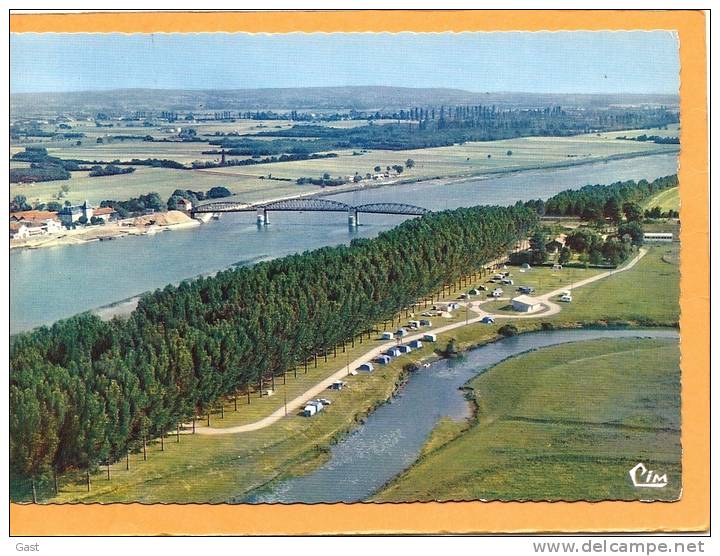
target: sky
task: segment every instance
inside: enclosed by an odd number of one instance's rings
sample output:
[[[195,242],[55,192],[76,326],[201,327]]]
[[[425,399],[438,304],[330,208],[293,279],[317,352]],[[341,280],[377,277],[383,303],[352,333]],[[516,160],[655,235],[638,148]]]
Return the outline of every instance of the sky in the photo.
[[[11,92],[53,92],[131,88],[177,89],[235,89],[242,88],[373,85],[455,88],[478,92],[585,93],[679,93],[679,60],[677,36],[669,31],[619,31],[573,32],[415,33],[301,33],[279,34],[213,33],[191,34],[11,34]]]

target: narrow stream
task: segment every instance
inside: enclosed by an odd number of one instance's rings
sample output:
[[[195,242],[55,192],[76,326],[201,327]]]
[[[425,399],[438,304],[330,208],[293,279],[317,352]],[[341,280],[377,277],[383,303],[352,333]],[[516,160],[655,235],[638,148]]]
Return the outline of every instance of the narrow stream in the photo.
[[[525,334],[492,343],[466,353],[464,357],[452,360],[443,360],[414,372],[397,396],[371,414],[365,424],[332,447],[330,460],[310,474],[285,480],[245,497],[237,497],[230,501],[237,503],[310,503],[355,502],[365,500],[391,479],[400,473],[414,462],[427,438],[440,419],[444,417],[459,420],[470,416],[470,408],[460,388],[470,379],[489,367],[507,358],[530,350],[569,342],[602,338],[633,337],[679,339],[678,331],[673,329],[628,329],[622,330],[588,329],[584,330],[562,330]]]

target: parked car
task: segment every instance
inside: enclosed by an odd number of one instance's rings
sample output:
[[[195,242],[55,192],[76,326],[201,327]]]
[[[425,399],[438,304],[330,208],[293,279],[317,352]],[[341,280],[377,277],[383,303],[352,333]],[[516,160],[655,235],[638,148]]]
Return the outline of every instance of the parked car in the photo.
[[[572,302],[572,295],[568,294],[564,294],[559,297],[560,301],[567,302]]]
[[[516,289],[521,293],[526,294],[531,294],[535,292],[535,290],[533,287],[525,286],[521,286]]]

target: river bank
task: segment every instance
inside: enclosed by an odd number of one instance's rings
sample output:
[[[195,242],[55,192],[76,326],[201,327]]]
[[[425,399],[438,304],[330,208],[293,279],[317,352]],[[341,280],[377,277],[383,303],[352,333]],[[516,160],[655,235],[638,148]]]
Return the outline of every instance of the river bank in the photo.
[[[540,327],[522,332],[516,337],[511,339],[498,335],[486,336],[480,335],[472,345],[465,345],[460,348],[461,357],[450,360],[439,357],[437,351],[416,359],[419,371],[404,374],[385,400],[377,400],[370,412],[365,411],[356,415],[356,425],[349,430],[339,431],[330,444],[322,447],[315,458],[304,461],[302,468],[288,467],[276,477],[261,486],[235,496],[230,500],[237,503],[310,503],[357,502],[369,499],[373,493],[381,490],[397,476],[410,469],[427,444],[433,441],[432,433],[447,412],[460,433],[468,426],[472,418],[468,412],[469,402],[465,399],[461,386],[484,369],[459,372],[476,351],[492,348],[493,352],[502,350],[507,341],[518,342],[530,337],[532,341],[542,341],[543,335],[564,334],[592,337],[621,336],[639,337],[669,334],[673,336],[676,332],[663,327],[653,331],[642,325],[613,329],[598,324],[597,328],[589,325],[581,327],[563,326],[550,333]],[[443,406],[439,413],[430,410],[428,395],[435,404]],[[386,477],[390,471],[391,477],[379,484],[378,477]],[[459,375],[461,379],[457,385],[452,383]],[[343,483],[341,476],[352,478]],[[423,366],[432,360],[430,367]]]
[[[476,346],[499,345],[498,329],[504,322],[499,319],[496,325],[472,324],[438,335],[438,344],[425,343],[423,347],[371,373],[346,378],[350,387],[322,395],[333,399],[332,407],[311,420],[293,414],[264,429],[240,434],[206,435],[183,435],[178,444],[170,435],[162,452],[157,441],[149,444],[147,462],[140,453],[130,454],[130,471],[122,460],[111,466],[112,481],[106,481],[103,469],[93,476],[93,492],[86,493],[83,477],[62,479],[59,497],[43,495],[52,501],[99,502],[137,501],[144,502],[224,502],[229,499],[244,500],[252,493],[261,495],[293,475],[308,476],[327,463],[336,446],[359,435],[362,422],[370,423],[395,407],[400,400],[407,392],[403,385],[405,366],[414,362],[422,368],[412,379],[437,375],[436,367],[428,373],[422,365],[438,358],[435,346],[442,350],[450,337],[455,338],[458,348],[467,352]],[[663,248],[653,248],[634,268],[574,290],[575,302],[556,315],[535,320],[520,319],[515,322],[521,337],[527,332],[595,327],[601,332],[612,328],[639,329],[654,325],[677,325],[677,266],[662,261]],[[381,427],[378,438],[362,442],[362,452],[374,453],[380,457],[395,457],[393,447],[403,436],[393,428]],[[331,373],[343,360],[335,358],[304,376],[300,368],[298,380],[305,376],[311,385]],[[422,411],[413,413],[413,419],[434,417],[427,409],[444,404],[434,401]],[[416,457],[409,457],[398,465],[398,473],[411,464]],[[226,419],[233,416],[231,399],[225,411]],[[283,404],[276,397],[262,398],[267,403]],[[599,310],[595,302],[599,295],[606,301]],[[418,452],[427,438],[416,438]],[[644,280],[645,284],[637,290],[630,286]],[[456,387],[447,390],[452,397],[458,396]],[[461,399],[463,415],[467,412],[467,403]],[[437,388],[432,388],[434,399],[440,394]],[[352,462],[358,455],[353,453],[346,459]],[[282,396],[282,378],[277,393]],[[263,408],[253,399],[253,407]],[[644,310],[650,304],[655,311]],[[215,423],[222,417],[216,412]],[[200,475],[190,469],[203,470]]]
[[[350,229],[345,218],[337,213],[284,213],[275,217],[271,225],[258,227],[253,214],[227,214],[204,225],[167,234],[128,236],[121,241],[96,241],[54,249],[12,249],[11,254],[11,333],[20,332],[86,311],[93,310],[198,276],[230,268],[236,263],[275,258],[331,245],[346,244],[356,238],[370,238],[399,224],[405,217],[389,215],[365,215],[358,227]],[[477,181],[470,179],[443,184],[426,182],[336,195],[333,199],[353,205],[390,202],[401,203],[411,202],[436,211],[475,205],[508,205],[520,200],[547,198],[561,191],[592,183],[604,183],[632,179],[651,179],[676,172],[678,159],[673,155],[655,155],[636,159],[584,165],[562,170],[519,173]],[[76,290],[79,272],[82,276],[82,296],[67,295]]]
[[[194,228],[201,223],[178,211],[169,211],[167,212],[110,222],[103,225],[87,226],[66,230],[57,234],[50,234],[24,239],[10,239],[10,250],[35,249],[63,246],[79,245],[88,243],[109,241],[131,236],[154,235],[161,232]]]
[[[653,152],[641,152],[610,155],[605,157],[580,159],[546,164],[511,167],[499,169],[492,169],[462,174],[427,176],[415,178],[399,178],[395,180],[376,183],[370,183],[366,185],[358,184],[349,184],[332,188],[329,192],[314,192],[304,195],[311,197],[323,197],[358,191],[379,189],[390,186],[413,184],[422,184],[430,182],[442,185],[447,185],[464,182],[470,180],[484,180],[499,176],[512,175],[527,172],[564,169],[593,164],[603,163],[668,154],[679,153],[679,148],[675,149],[669,149]],[[284,198],[295,198],[292,196]]]
[[[367,191],[412,184],[433,184],[443,186],[462,183],[471,180],[487,180],[497,176],[510,175],[526,172],[564,169],[578,166],[639,158],[676,152],[680,150],[665,149],[660,151],[617,154],[604,157],[580,159],[544,164],[513,167],[480,171],[461,174],[430,176],[407,178],[399,177],[376,181],[364,180],[360,182],[325,188],[320,191],[301,192],[282,196],[268,196],[248,206],[256,206],[296,198],[319,198],[363,191]],[[10,250],[77,245],[97,241],[108,241],[128,236],[151,235],[164,231],[191,228],[200,224],[200,220],[188,219],[189,221],[177,222],[169,224],[148,225],[147,223],[136,224],[128,220],[99,226],[85,227],[56,234],[21,240],[11,239]],[[232,197],[225,200],[232,201]]]
[[[467,426],[446,432],[439,425],[430,433],[423,452],[412,465],[386,483],[371,496],[372,502],[508,500],[676,500],[681,488],[679,337],[676,331],[643,329],[634,334],[582,338],[556,344],[547,344],[516,352],[480,370],[463,385],[467,397],[475,401],[475,414]],[[627,482],[627,472],[638,458],[669,475],[669,489],[642,493]],[[512,480],[516,469],[523,469],[523,481]]]

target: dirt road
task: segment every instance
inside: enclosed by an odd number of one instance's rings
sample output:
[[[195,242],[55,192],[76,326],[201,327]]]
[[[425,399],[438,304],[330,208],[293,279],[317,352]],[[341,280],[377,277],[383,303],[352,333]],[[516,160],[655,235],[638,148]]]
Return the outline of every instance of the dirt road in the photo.
[[[538,297],[549,310],[519,315],[498,314],[488,313],[469,302],[468,308],[472,310],[477,316],[458,322],[416,334],[406,336],[403,340],[407,342],[417,339],[422,340],[424,334],[428,332],[440,334],[468,325],[479,322],[488,315],[498,318],[536,318],[549,316],[555,314],[561,310],[560,306],[549,300],[567,290],[571,290],[633,268],[642,257],[647,253],[647,249],[640,249],[638,255],[627,264],[622,267],[584,279],[557,290],[545,294]],[[355,369],[364,363],[371,360],[390,348],[397,345],[397,341],[389,341],[367,352],[340,369],[297,397],[287,402],[287,415],[291,415],[305,405],[307,401],[325,392],[334,381],[346,378],[349,369]],[[275,411],[263,419],[248,424],[224,428],[218,428],[196,425],[195,434],[211,435],[234,434],[258,430],[269,426],[286,416],[286,408],[284,404]]]

